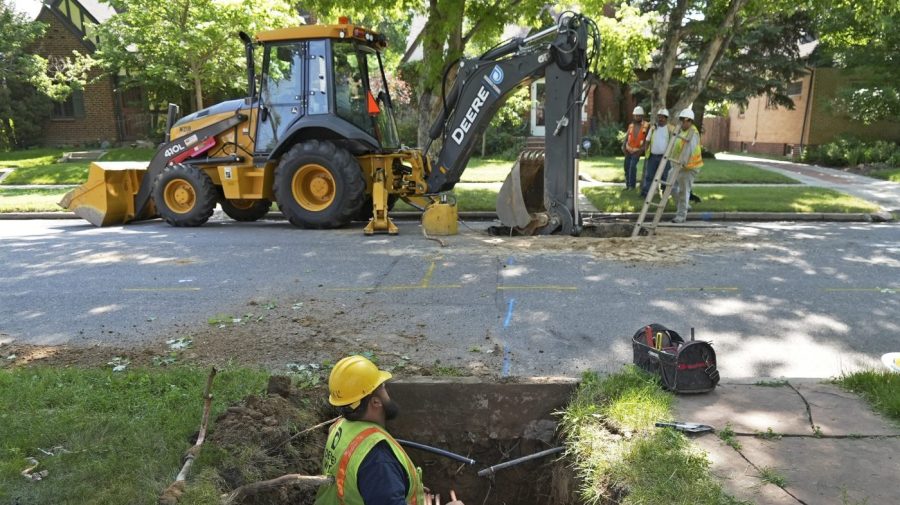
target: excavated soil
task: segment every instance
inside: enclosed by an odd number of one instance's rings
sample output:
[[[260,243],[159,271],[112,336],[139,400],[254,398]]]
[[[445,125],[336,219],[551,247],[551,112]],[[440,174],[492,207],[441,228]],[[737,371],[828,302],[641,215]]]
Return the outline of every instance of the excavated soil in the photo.
[[[229,492],[243,485],[291,474],[320,475],[321,461],[328,429],[324,427],[299,435],[304,429],[318,424],[330,415],[323,402],[326,393],[320,388],[299,390],[293,387],[288,376],[271,376],[266,396],[250,395],[238,404],[228,408],[212,423],[209,436],[206,443],[228,453],[216,469],[223,485],[222,493]],[[316,489],[286,487],[260,493],[239,502],[248,505],[281,504],[304,505],[314,503]]]

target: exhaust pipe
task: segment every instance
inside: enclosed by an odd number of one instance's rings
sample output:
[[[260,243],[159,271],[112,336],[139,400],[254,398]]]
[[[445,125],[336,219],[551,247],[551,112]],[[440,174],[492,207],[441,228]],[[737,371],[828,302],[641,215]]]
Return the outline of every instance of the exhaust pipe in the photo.
[[[169,143],[171,139],[171,131],[176,121],[177,116],[179,112],[179,106],[169,102],[168,107],[166,125],[164,142]]]

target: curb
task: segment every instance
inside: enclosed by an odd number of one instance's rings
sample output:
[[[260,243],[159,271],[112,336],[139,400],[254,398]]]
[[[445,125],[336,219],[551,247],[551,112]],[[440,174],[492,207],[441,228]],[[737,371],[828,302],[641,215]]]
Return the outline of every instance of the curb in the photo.
[[[688,213],[688,221],[725,221],[746,222],[795,221],[808,222],[812,221],[831,222],[870,222],[874,223],[891,222],[895,220],[893,215],[889,213],[785,213],[763,212],[704,212],[704,213]],[[15,213],[0,213],[0,220],[36,220],[81,219],[72,212],[19,212]],[[640,213],[613,213],[583,212],[582,216],[587,219],[598,219],[609,218],[622,220],[635,221]],[[466,212],[459,212],[459,219],[480,221],[497,219],[496,213],[480,211]],[[421,219],[421,212],[404,212],[390,213],[393,219],[406,221]],[[272,220],[286,220],[281,212],[271,212],[263,219]],[[663,220],[674,218],[675,213],[664,213]]]

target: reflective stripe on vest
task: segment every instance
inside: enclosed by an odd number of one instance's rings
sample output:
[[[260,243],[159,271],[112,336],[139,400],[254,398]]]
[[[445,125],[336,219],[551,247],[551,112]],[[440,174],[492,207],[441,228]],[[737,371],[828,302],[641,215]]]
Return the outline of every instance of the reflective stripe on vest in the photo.
[[[315,501],[316,505],[364,505],[357,484],[357,471],[371,449],[383,441],[387,441],[394,456],[405,470],[409,486],[405,501],[412,505],[424,505],[424,490],[421,483],[421,475],[405,451],[394,438],[381,427],[373,423],[360,421],[356,422],[343,419],[333,425],[329,433],[323,463],[323,472],[327,475],[334,477],[334,483],[320,487]]]
[[[680,163],[682,152],[685,146],[689,144],[694,135],[699,136],[699,132],[694,124],[689,130],[689,134],[686,138],[680,131],[676,136],[675,141],[670,158]],[[699,140],[697,145],[692,152],[684,167],[687,170],[692,170],[703,167],[701,147]]]
[[[649,123],[645,122],[641,122],[641,127],[636,138],[634,135],[634,123],[630,123],[627,133],[627,146],[634,148],[640,148],[643,144],[646,137],[647,131],[649,127]]]

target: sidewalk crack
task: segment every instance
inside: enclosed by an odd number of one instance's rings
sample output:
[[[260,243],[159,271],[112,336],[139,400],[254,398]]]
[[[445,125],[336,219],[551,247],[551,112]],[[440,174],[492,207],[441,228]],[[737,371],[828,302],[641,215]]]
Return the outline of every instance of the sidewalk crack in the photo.
[[[730,446],[743,459],[750,465],[754,468],[758,475],[761,475],[762,473],[761,469],[739,450],[735,448]],[[801,505],[810,505],[789,491],[786,487],[778,486],[776,484],[772,484],[779,488],[788,495],[795,500]]]
[[[800,391],[795,388],[788,380],[786,384],[800,397],[803,402],[805,406],[810,426],[815,435],[818,431],[814,422],[811,410],[811,406],[807,400]]]

